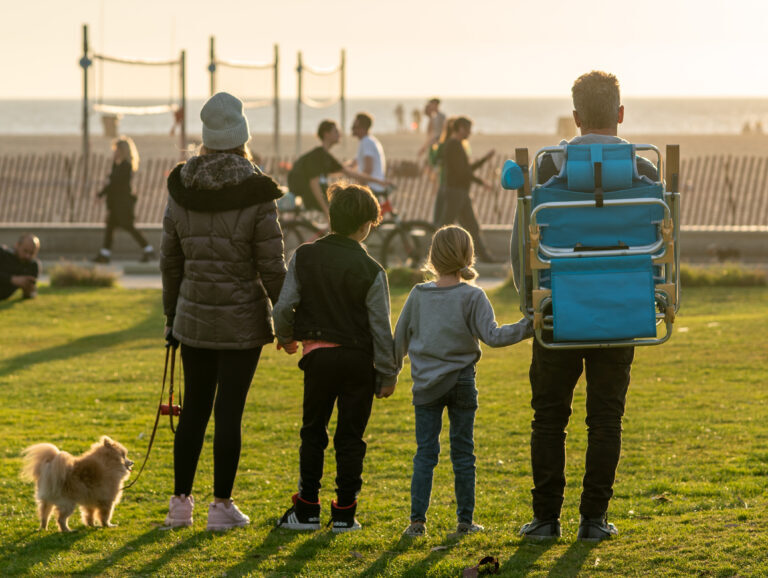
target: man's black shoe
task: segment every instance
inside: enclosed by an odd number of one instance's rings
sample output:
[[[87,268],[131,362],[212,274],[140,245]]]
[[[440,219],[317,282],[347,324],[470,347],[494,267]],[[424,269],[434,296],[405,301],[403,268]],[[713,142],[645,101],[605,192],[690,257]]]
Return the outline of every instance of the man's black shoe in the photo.
[[[582,515],[578,531],[577,540],[585,542],[599,542],[610,537],[618,535],[618,530],[613,524],[608,522],[606,515],[596,518],[586,518]]]
[[[539,541],[557,539],[561,537],[561,531],[560,520],[556,518],[541,520],[535,517],[532,521],[522,526],[519,535],[523,536],[525,539]]]

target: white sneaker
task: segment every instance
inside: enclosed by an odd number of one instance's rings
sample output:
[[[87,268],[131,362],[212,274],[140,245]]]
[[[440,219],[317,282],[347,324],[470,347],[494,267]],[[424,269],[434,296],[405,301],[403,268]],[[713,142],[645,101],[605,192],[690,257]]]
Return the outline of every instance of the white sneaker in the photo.
[[[194,500],[192,496],[187,496],[183,495],[177,496],[172,496],[169,505],[169,512],[165,519],[164,524],[165,528],[191,526],[193,522],[192,512],[194,507]]]
[[[233,528],[247,526],[250,522],[250,518],[241,512],[231,499],[228,504],[214,502],[209,504],[207,530],[227,530]]]

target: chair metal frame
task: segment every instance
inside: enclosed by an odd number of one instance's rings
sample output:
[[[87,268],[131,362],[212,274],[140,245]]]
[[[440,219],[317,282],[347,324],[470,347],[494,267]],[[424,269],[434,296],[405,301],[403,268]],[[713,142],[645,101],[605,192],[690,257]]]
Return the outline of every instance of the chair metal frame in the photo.
[[[529,175],[527,148],[516,149],[516,162],[523,169],[525,184],[518,190],[517,213],[518,246],[521,268],[519,292],[521,310],[526,317],[533,320],[536,339],[548,349],[605,348],[657,345],[665,342],[671,337],[673,325],[680,303],[679,254],[680,211],[679,176],[679,145],[667,145],[665,165],[658,147],[650,145],[633,145],[636,152],[649,151],[656,154],[656,167],[660,179],[654,184],[663,184],[663,199],[639,197],[635,198],[553,202],[543,203],[532,209],[534,192],[545,185],[530,185],[538,182],[539,164],[546,154],[557,153],[565,154],[567,146],[546,147],[538,151]],[[662,274],[654,278],[654,294],[657,310],[656,315],[657,337],[593,341],[575,341],[557,342],[545,340],[543,334],[553,330],[553,315],[545,312],[552,303],[552,290],[541,285],[541,272],[550,268],[552,259],[569,259],[622,256],[650,255],[653,266]],[[657,225],[657,239],[651,244],[618,248],[614,247],[604,249],[592,248],[588,251],[580,251],[575,248],[560,248],[545,245],[541,240],[541,229],[537,217],[542,210],[566,210],[576,208],[610,206],[633,206],[656,205],[663,209],[663,221]],[[658,336],[658,327],[664,325],[664,333]]]

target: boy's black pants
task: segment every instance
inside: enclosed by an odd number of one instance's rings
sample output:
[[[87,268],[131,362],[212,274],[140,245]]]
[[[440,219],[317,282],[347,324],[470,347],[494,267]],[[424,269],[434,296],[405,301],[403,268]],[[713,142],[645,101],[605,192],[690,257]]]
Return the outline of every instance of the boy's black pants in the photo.
[[[602,516],[607,511],[621,451],[622,421],[634,352],[634,348],[552,350],[544,348],[534,338],[530,377],[534,418],[532,424],[531,453],[534,487],[532,491],[534,516],[540,519],[559,518],[564,496],[566,455],[566,429],[572,409],[573,391],[582,372],[586,367],[586,401],[588,437],[580,512],[583,516],[592,518]]]
[[[335,404],[338,408],[334,445],[337,469],[336,484],[337,501],[340,506],[347,506],[354,502],[361,488],[363,463],[367,445],[364,439],[364,434],[371,411],[375,386],[375,372],[371,355],[359,350],[341,346],[314,350],[301,360],[300,367],[304,372],[303,424],[301,430],[299,495],[306,501],[317,502],[323,473],[324,453],[329,441],[327,427]]]

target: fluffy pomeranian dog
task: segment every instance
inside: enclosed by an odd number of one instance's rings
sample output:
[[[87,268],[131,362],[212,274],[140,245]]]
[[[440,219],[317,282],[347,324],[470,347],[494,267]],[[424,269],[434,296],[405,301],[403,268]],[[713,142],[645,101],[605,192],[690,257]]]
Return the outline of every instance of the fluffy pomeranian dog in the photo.
[[[133,462],[127,458],[126,447],[104,435],[100,440],[81,456],[75,457],[51,444],[43,443],[30,446],[23,450],[24,462],[21,477],[36,484],[36,497],[41,530],[46,529],[54,506],[57,512],[57,523],[61,532],[69,532],[68,520],[77,505],[80,509],[83,523],[88,526],[95,526],[97,519],[103,527],[113,527],[111,520],[114,507],[120,500],[122,483],[129,476]]]

